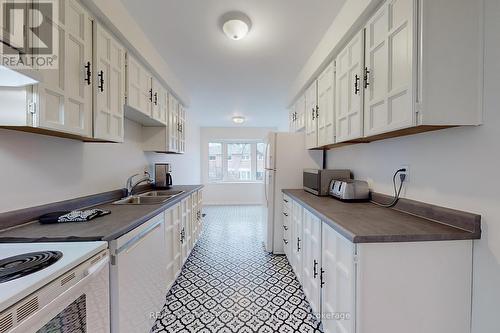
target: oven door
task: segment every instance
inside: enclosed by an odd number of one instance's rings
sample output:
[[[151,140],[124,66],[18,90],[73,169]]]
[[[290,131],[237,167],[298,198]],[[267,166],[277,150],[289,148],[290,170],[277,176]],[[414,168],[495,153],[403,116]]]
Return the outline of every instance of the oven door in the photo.
[[[303,173],[303,188],[304,190],[313,194],[318,195],[320,194],[320,177],[321,175],[320,170],[314,169],[305,169]]]
[[[88,268],[85,272],[86,276],[62,293],[56,297],[49,303],[20,324],[10,333],[63,333],[67,332],[76,333],[109,333],[110,329],[109,302],[109,256],[106,256]]]

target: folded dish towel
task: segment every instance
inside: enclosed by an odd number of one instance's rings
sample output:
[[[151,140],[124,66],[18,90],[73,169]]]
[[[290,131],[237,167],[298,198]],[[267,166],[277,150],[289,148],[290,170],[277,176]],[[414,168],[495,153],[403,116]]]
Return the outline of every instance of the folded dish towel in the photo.
[[[91,210],[75,211],[70,211],[49,213],[39,217],[39,222],[42,224],[63,223],[70,222],[84,222],[106,215],[111,214],[111,211],[98,209],[89,209]]]

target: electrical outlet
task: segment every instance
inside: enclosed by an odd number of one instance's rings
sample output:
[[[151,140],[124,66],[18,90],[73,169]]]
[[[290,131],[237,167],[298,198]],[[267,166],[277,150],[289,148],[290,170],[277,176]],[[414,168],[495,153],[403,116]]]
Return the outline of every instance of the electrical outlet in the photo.
[[[410,181],[410,166],[408,165],[401,165],[398,169],[403,169],[407,170],[404,172],[400,172],[400,174],[404,174],[406,175],[404,183],[409,183]]]

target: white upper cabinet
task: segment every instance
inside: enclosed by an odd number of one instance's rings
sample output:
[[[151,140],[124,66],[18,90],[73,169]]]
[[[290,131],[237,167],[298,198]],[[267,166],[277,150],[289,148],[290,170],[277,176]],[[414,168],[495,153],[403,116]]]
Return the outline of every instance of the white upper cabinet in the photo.
[[[366,41],[365,56],[366,62],[364,72],[365,98],[365,122],[364,135],[368,136],[409,127],[415,125],[414,99],[414,80],[413,71],[415,67],[414,46],[414,0],[392,0],[385,3],[369,21],[366,27]]]
[[[151,117],[151,110],[150,103],[152,99],[151,75],[139,61],[129,53],[127,53],[127,69],[126,82],[127,92],[126,96],[127,106],[128,106],[136,110],[149,117]]]
[[[331,62],[319,77],[317,81],[318,111],[317,115],[318,141],[318,146],[323,146],[335,143],[334,101],[335,97],[334,86],[335,82],[334,79],[335,71],[334,64]]]
[[[178,117],[179,104],[177,100],[173,95],[169,94],[168,97],[168,119],[167,138],[167,142],[168,150],[172,152],[179,152],[179,115]]]
[[[306,145],[306,149],[316,148],[318,145],[318,133],[317,129],[318,124],[317,120],[318,116],[317,91],[317,81],[315,80],[308,88],[305,93],[305,123]]]
[[[359,138],[363,136],[363,82],[363,55],[364,51],[363,30],[357,34],[339,54],[336,59],[336,93],[335,100],[336,104],[335,111],[336,117],[335,121],[336,125],[336,142],[340,143],[346,141]]]
[[[306,109],[305,110],[306,106],[305,96],[303,93],[298,99],[295,105],[295,114],[296,118],[295,125],[295,131],[303,131],[305,128],[305,119],[306,113],[305,115]]]
[[[186,140],[186,114],[185,107],[181,104],[179,102],[178,111],[178,149],[177,153],[183,153],[185,152]]]
[[[153,77],[151,81],[152,93],[152,100],[150,104],[151,108],[151,114],[152,118],[166,125],[167,119],[167,106],[168,108],[167,92],[166,90],[157,79]]]
[[[483,25],[484,1],[385,0],[368,20],[361,31],[356,32],[348,43],[336,56],[335,67],[335,143],[352,142],[367,142],[455,126],[480,125],[482,121],[484,48],[482,44],[484,37]],[[319,119],[312,110],[314,97],[310,87],[306,92],[306,129],[308,149],[329,145],[327,126],[329,119],[323,123],[321,108],[326,101],[322,94],[327,85],[318,82]]]
[[[125,81],[125,50],[119,41],[115,38],[97,22],[94,22],[94,111],[94,138],[114,142],[124,142],[124,103]]]
[[[92,61],[92,21],[87,11],[75,0],[60,1],[60,21],[53,25],[59,42],[58,69],[46,69],[40,70],[43,80],[40,84],[33,87],[34,91],[33,108],[38,117],[33,122],[32,126],[64,133],[92,138],[92,85],[89,79]]]

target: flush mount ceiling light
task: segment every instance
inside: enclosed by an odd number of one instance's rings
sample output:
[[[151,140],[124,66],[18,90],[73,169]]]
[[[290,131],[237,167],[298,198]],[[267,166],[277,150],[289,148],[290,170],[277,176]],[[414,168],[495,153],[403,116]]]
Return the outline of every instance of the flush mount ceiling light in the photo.
[[[247,15],[241,12],[234,11],[225,14],[222,16],[221,21],[222,29],[228,38],[234,40],[239,40],[243,38],[247,35],[250,30],[251,26],[251,21]]]
[[[245,117],[241,116],[233,116],[232,119],[233,123],[238,124],[243,124],[245,121],[246,120]]]

